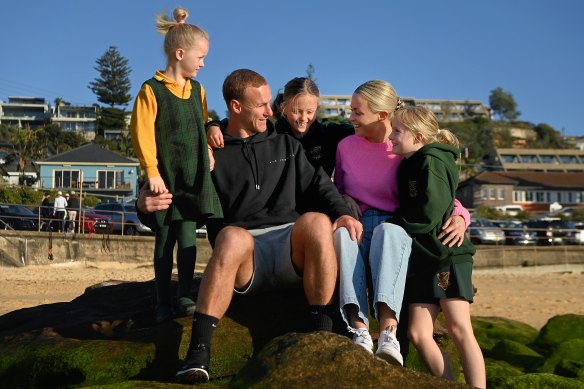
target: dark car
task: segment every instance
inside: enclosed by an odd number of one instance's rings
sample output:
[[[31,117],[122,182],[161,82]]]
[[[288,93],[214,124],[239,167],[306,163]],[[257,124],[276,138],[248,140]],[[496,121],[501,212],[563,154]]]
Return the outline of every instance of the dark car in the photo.
[[[570,228],[565,221],[559,219],[545,218],[547,219],[531,220],[525,223],[528,229],[536,233],[538,244],[543,245],[565,244],[568,237]]]
[[[506,244],[519,245],[533,245],[537,243],[537,237],[535,231],[528,231],[526,226],[522,222],[518,221],[510,221],[507,220],[503,221],[493,221],[494,224],[503,230],[506,240]]]
[[[113,203],[102,203],[94,206],[94,213],[107,216],[111,219],[114,226],[113,230],[117,233],[123,233],[126,235],[152,235],[153,233],[151,229],[140,222],[137,215],[137,211],[133,203],[111,202]]]
[[[24,206],[15,204],[0,204],[0,228],[5,229],[37,231],[38,221],[36,214]]]

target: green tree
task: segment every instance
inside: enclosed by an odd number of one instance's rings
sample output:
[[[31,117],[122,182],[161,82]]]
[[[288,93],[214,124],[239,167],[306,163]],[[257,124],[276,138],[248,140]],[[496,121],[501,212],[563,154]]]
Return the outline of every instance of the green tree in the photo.
[[[18,160],[18,170],[20,173],[20,181],[23,187],[25,183],[24,178],[26,170],[26,166],[35,160],[40,158],[42,155],[42,150],[43,146],[39,140],[37,133],[38,129],[32,129],[28,126],[24,129],[19,129],[12,135],[12,141],[15,152],[14,156],[12,156]]]
[[[310,62],[306,70],[307,78],[315,82],[316,82],[316,78],[314,76],[315,72],[315,68],[314,67]]]
[[[208,119],[211,120],[218,120],[220,119],[216,111],[214,110],[209,110],[208,113]]]
[[[102,108],[97,120],[97,129],[98,135],[104,136],[107,131],[119,132],[127,130],[127,126],[125,118],[125,112],[123,109],[113,108]]]
[[[89,87],[93,93],[97,95],[99,102],[109,105],[112,109],[115,105],[125,106],[131,101],[131,96],[129,93],[131,86],[129,75],[131,71],[128,60],[121,55],[116,46],[110,46],[108,50],[99,58],[96,61],[97,65],[93,68],[99,72],[99,76],[89,83]]]
[[[551,126],[545,123],[541,123],[534,127],[536,135],[536,139],[532,147],[535,148],[566,148],[567,146],[563,140],[560,133]]]
[[[48,149],[50,145],[54,148],[56,153],[61,153],[80,146],[86,142],[86,139],[81,135],[76,132],[64,131],[56,124],[51,124],[43,126],[37,128],[37,135],[39,142],[42,146],[42,158],[48,157]]]
[[[514,99],[512,94],[510,92],[506,92],[500,87],[495,88],[497,89],[492,90],[489,99],[489,104],[494,113],[502,120],[507,120],[509,121],[514,120],[519,117],[520,113],[517,109],[517,105]]]

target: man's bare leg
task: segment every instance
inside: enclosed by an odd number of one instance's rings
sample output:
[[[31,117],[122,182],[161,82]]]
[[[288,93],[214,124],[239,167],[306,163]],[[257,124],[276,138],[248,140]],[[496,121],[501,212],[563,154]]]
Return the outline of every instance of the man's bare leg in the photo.
[[[250,283],[253,273],[253,258],[254,240],[249,232],[239,227],[224,227],[217,237],[213,253],[206,268],[199,290],[196,310],[193,318],[191,340],[189,348],[183,365],[176,374],[178,380],[186,383],[207,382],[209,378],[210,347],[213,332],[219,321],[223,317],[229,306],[233,296],[234,288],[243,288]]]
[[[211,316],[221,319],[227,310],[232,298],[234,288],[242,289],[249,283],[253,274],[253,257],[254,241],[252,236],[245,229],[228,226],[221,230],[217,238],[213,252],[203,276],[198,295],[196,311]]]
[[[308,213],[301,216],[296,222],[293,228],[291,240],[292,244],[292,259],[294,266],[302,273],[305,294],[315,320],[314,329],[319,330],[332,330],[332,318],[335,312],[332,303],[336,284],[338,267],[333,242],[332,224],[328,216],[318,213]]]

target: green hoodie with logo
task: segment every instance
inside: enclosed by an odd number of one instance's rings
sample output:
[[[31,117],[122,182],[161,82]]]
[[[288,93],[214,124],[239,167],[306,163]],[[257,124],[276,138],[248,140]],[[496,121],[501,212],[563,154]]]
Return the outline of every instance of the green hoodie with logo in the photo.
[[[424,146],[410,157],[402,161],[398,173],[399,202],[400,206],[393,217],[392,222],[401,226],[409,233],[413,240],[410,267],[412,271],[424,273],[428,272],[447,271],[452,264],[468,262],[472,262],[475,249],[466,236],[461,247],[447,247],[437,238],[444,223],[451,215],[454,205],[455,192],[459,181],[458,169],[456,163],[459,150],[452,146],[439,143],[433,143]]]

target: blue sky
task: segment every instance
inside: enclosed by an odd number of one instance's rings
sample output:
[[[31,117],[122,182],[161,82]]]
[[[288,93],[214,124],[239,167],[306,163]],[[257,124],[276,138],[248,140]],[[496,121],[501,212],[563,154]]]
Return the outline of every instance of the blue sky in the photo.
[[[371,79],[384,79],[393,84],[400,96],[424,99],[478,99],[487,104],[490,92],[498,86],[512,93],[522,114],[519,119],[535,123],[547,123],[566,135],[584,135],[584,121],[581,116],[582,92],[584,85],[584,1],[512,0],[421,0],[417,1],[365,0],[359,2],[342,0],[244,1],[199,1],[185,0],[181,2],[124,0],[73,1],[17,0],[2,4],[2,55],[0,59],[0,100],[6,101],[9,96],[41,96],[52,102],[58,97],[75,104],[92,104],[98,101],[87,85],[99,75],[94,69],[95,61],[111,46],[117,46],[121,54],[128,59],[131,67],[132,96],[136,95],[142,82],[165,66],[161,37],[154,28],[154,15],[160,12],[170,13],[179,4],[190,11],[189,22],[206,29],[211,37],[211,45],[205,68],[196,77],[207,90],[209,107],[224,117],[225,107],[221,94],[223,78],[236,68],[251,68],[266,76],[274,95],[292,77],[306,75],[307,66],[312,63],[321,94],[349,95],[360,84]]]

